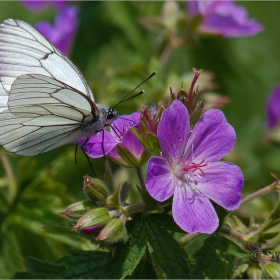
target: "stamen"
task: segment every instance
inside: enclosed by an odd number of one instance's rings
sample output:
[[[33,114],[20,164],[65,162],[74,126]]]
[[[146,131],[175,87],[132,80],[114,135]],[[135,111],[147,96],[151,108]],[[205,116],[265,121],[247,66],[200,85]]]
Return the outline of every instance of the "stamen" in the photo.
[[[205,174],[201,168],[207,166],[207,164],[203,162],[205,161],[204,159],[199,163],[197,164],[193,162],[190,163],[192,164],[184,167],[184,171],[188,171],[192,169],[193,169],[193,172],[197,170],[198,170],[203,174],[201,175],[205,175]]]

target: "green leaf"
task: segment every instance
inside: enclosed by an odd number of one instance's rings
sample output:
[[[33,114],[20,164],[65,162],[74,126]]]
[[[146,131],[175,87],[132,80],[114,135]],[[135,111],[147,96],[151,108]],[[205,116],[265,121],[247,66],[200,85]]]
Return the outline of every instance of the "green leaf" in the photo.
[[[65,268],[62,275],[64,279],[75,278],[91,279],[98,278],[102,278],[101,271],[105,261],[105,259],[108,254],[107,252],[99,251],[84,251],[74,250],[70,251],[70,255],[65,256],[55,263],[59,265],[64,264]]]
[[[44,261],[44,262],[34,258],[30,257],[28,258],[27,259],[27,266],[29,271],[27,272],[22,272],[16,273],[14,278],[21,279],[62,279],[61,275],[63,271],[66,268],[62,265],[58,265],[49,263]]]
[[[157,214],[153,215],[153,220],[154,218],[159,225],[167,230],[174,232],[180,232],[185,233],[174,221],[174,220],[171,215],[170,215],[166,213],[161,213],[163,214]]]
[[[28,258],[27,261],[28,272],[20,272],[16,273],[14,278],[23,279],[72,279],[81,278],[85,279],[96,278],[101,278],[101,269],[107,254],[109,254],[105,252],[95,251],[70,251],[70,255],[65,256],[53,264],[33,258]]]
[[[147,261],[146,262],[142,261],[141,261],[133,272],[130,276],[126,277],[126,279],[157,279],[157,275],[151,263]]]
[[[250,253],[236,244],[232,241],[226,238],[218,236],[211,236],[205,240],[203,245],[192,257],[197,261],[191,272],[191,277],[197,279],[203,279],[207,278],[214,279],[231,278],[231,277],[235,270],[234,265],[234,257],[241,258],[250,258]]]
[[[163,211],[163,207],[155,200],[151,197],[147,191],[144,191],[143,194],[143,201],[145,201],[146,205],[146,213],[162,213]]]
[[[146,218],[146,228],[148,240],[148,245],[149,251],[151,255],[155,265],[159,266],[164,273],[167,278],[171,278],[175,279],[180,278],[188,278],[190,270],[187,261],[187,254],[184,250],[175,239],[171,236],[169,232],[161,226],[154,217],[154,214]]]
[[[137,216],[132,222],[127,224],[127,228],[129,233],[129,239],[127,243],[120,246],[116,248],[114,254],[109,257],[106,264],[104,268],[104,273],[103,278],[113,279],[117,279],[121,278],[122,279],[132,274],[134,270],[140,261],[145,251],[146,247],[146,238],[145,221]]]

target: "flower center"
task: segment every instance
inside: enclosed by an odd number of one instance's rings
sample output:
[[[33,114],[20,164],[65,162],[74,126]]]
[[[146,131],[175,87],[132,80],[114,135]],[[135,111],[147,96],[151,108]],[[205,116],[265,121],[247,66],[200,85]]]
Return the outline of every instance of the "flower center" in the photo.
[[[201,169],[206,166],[207,166],[207,164],[203,162],[206,161],[203,159],[199,164],[192,162],[190,163],[192,164],[184,166],[183,170],[187,172],[185,174],[187,181],[187,182],[194,183],[197,185],[200,182],[204,182],[203,177],[205,174],[203,170]]]

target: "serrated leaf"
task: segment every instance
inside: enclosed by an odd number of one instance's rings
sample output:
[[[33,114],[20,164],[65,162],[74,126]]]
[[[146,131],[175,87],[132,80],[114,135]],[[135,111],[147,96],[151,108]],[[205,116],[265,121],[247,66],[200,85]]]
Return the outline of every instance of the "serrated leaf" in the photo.
[[[128,242],[117,247],[115,251],[113,256],[111,255],[109,256],[105,265],[103,269],[103,278],[112,279],[122,279],[132,274],[134,270],[140,261],[146,249],[146,233],[144,220],[137,216],[132,222],[127,224],[127,228],[129,233],[129,238]]]
[[[102,278],[101,275],[101,269],[106,257],[108,253],[104,252],[96,251],[76,251],[72,250],[74,251],[70,251],[70,255],[67,255],[60,259],[55,263],[53,264],[33,258],[28,258],[27,261],[28,272],[20,272],[16,273],[14,278],[23,279],[74,279],[78,278],[89,279],[93,278],[98,279]]]
[[[44,262],[35,258],[31,257],[27,258],[27,267],[29,271],[27,272],[22,272],[16,273],[14,278],[19,279],[19,278],[24,279],[62,279],[61,275],[64,269],[65,269],[64,265],[60,265],[52,264],[48,262],[44,261]]]
[[[155,214],[153,215],[153,219],[155,219],[158,224],[167,230],[174,232],[180,232],[185,233],[175,222],[171,215],[170,215],[166,213],[161,213],[163,214]]]
[[[126,279],[157,279],[157,275],[151,263],[146,261],[147,262],[141,261],[131,275],[125,278]]]
[[[250,258],[250,253],[236,244],[232,241],[226,238],[218,236],[211,236],[205,240],[203,245],[198,251],[194,253],[193,258],[197,261],[191,272],[191,277],[197,279],[206,279],[204,278],[214,279],[231,278],[235,270],[234,265],[234,257],[241,258]]]
[[[151,197],[147,191],[144,191],[143,194],[143,202],[144,200],[147,206],[145,212],[148,213],[162,213],[163,211],[163,207],[155,200]]]
[[[171,278],[175,279],[182,278],[188,278],[190,271],[189,266],[187,262],[187,254],[184,250],[179,244],[170,234],[167,230],[160,226],[154,217],[154,214],[146,218],[146,228],[148,240],[148,247],[154,263],[154,265],[158,265],[164,273],[167,278]]]
[[[87,279],[102,278],[101,271],[105,261],[105,259],[108,254],[107,252],[97,251],[84,251],[74,250],[70,251],[70,255],[65,256],[56,262],[56,264],[65,266],[65,269],[62,274],[63,278],[66,279],[80,278]]]

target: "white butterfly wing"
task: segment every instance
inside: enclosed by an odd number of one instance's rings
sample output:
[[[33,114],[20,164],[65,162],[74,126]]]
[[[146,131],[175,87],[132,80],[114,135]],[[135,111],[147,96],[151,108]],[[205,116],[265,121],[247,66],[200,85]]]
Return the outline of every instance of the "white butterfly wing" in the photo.
[[[94,98],[88,84],[81,73],[73,63],[55,47],[42,35],[38,31],[28,24],[20,20],[7,19],[0,26],[0,81],[2,84],[2,89],[0,85],[0,113],[1,111],[1,102],[4,103],[7,95],[5,91],[9,92],[14,81],[18,77],[24,74],[39,74],[51,77],[66,84],[88,96],[94,102]]]
[[[45,76],[36,74],[20,75],[14,82],[11,87],[8,98],[8,105],[0,114],[0,144],[5,150],[16,154],[30,156],[39,154],[45,152],[74,141],[82,136],[80,127],[83,122],[88,122],[98,115],[98,110],[96,106],[87,96],[75,89],[55,79]]]

